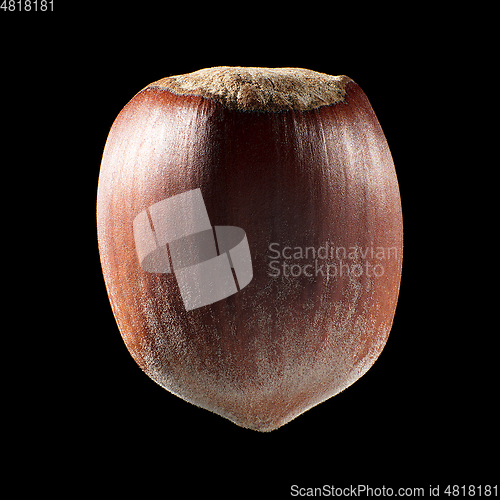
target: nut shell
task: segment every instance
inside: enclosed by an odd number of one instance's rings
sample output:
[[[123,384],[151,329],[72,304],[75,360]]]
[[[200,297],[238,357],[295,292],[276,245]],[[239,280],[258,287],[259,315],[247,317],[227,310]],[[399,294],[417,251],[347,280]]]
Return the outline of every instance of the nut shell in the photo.
[[[152,380],[185,400],[216,413],[241,426],[261,431],[272,431],[351,385],[372,366],[386,343],[395,312],[400,283],[402,259],[402,217],[398,184],[392,159],[384,134],[365,94],[353,80],[343,79],[343,99],[305,111],[300,109],[244,111],[205,95],[180,95],[157,82],[143,89],[126,105],[113,124],[104,152],[99,183],[97,214],[100,257],[108,294],[123,339],[134,360]],[[174,274],[146,273],[139,265],[134,245],[133,220],[141,211],[162,200],[200,187],[212,224],[242,227],[246,233],[252,257],[253,279],[243,290],[223,300],[186,312]],[[354,259],[345,258],[346,265],[382,266],[382,273],[339,273],[339,260],[332,248],[359,253]],[[301,272],[298,276],[275,270],[288,261],[281,251],[290,247],[285,253]],[[329,248],[321,254],[334,252],[334,259],[318,258],[319,248]],[[327,264],[337,264],[337,276],[327,275]]]

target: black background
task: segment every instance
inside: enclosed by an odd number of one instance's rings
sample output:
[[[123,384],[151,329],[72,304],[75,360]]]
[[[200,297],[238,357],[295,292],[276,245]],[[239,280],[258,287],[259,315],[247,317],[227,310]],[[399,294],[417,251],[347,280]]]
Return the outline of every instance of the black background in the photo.
[[[450,114],[457,86],[451,83],[459,70],[472,74],[479,70],[477,57],[459,28],[444,17],[391,9],[310,5],[249,5],[213,6],[190,4],[160,7],[160,2],[121,6],[113,3],[64,5],[56,0],[54,13],[0,13],[3,48],[3,97],[12,124],[4,133],[4,144],[22,139],[17,147],[21,177],[14,185],[30,208],[33,220],[43,231],[37,241],[38,279],[43,314],[25,318],[39,325],[24,349],[43,361],[24,385],[34,424],[20,435],[31,437],[23,446],[26,456],[45,457],[52,471],[42,482],[49,488],[64,488],[59,479],[67,478],[76,492],[86,489],[111,495],[121,488],[163,498],[289,498],[291,485],[310,487],[368,484],[373,487],[424,487],[453,484],[493,484],[498,435],[496,420],[497,378],[480,322],[468,323],[464,316],[482,317],[481,311],[470,305],[465,295],[478,293],[465,284],[454,260],[462,243],[455,238],[456,216],[450,201],[456,189],[450,170],[460,168],[447,154],[461,138],[447,132],[459,118]],[[155,79],[217,65],[301,67],[327,73],[348,75],[361,86],[369,98],[388,139],[400,183],[405,229],[405,245],[401,291],[393,328],[385,350],[370,371],[350,388],[268,435],[246,430],[169,394],[144,375],[127,352],[113,318],[100,269],[95,222],[95,205],[100,161],[107,135],[116,116],[133,95]],[[36,463],[22,459],[18,464],[29,469]],[[28,204],[29,197],[37,195],[44,201]]]

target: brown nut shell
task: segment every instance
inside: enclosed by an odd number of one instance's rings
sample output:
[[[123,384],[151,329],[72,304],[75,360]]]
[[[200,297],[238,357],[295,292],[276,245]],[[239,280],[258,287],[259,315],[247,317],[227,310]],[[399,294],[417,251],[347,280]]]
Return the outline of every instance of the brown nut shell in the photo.
[[[128,350],[145,373],[163,387],[187,401],[214,412],[241,426],[265,432],[276,429],[310,408],[344,390],[362,376],[374,363],[387,341],[396,308],[401,275],[403,235],[401,206],[397,178],[387,142],[369,101],[358,85],[346,77],[330,77],[325,95],[319,91],[327,75],[298,72],[297,81],[313,80],[311,106],[293,95],[293,82],[286,81],[279,89],[289,100],[271,96],[276,80],[267,84],[268,94],[259,91],[271,70],[262,69],[246,79],[242,68],[215,68],[211,77],[228,90],[217,95],[210,85],[189,80],[189,74],[156,82],[139,92],[123,109],[112,126],[104,151],[99,182],[97,214],[99,245],[103,272],[113,312]],[[132,226],[137,215],[162,200],[200,188],[212,225],[240,227],[245,231],[252,260],[253,277],[247,286],[227,298],[190,310],[185,309],[175,274],[147,272],[140,268]],[[246,104],[237,104],[236,95],[247,95]],[[233,82],[233,91],[228,83],[220,83],[221,75]],[[335,93],[330,87],[335,78],[339,84]],[[329,102],[326,94],[337,96]]]

